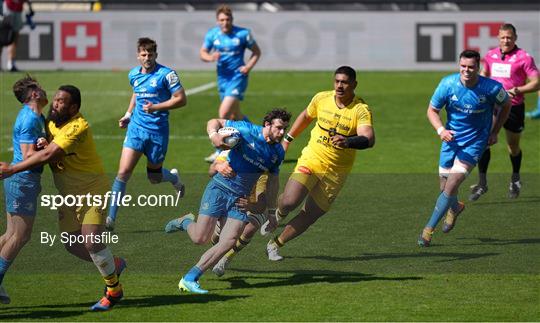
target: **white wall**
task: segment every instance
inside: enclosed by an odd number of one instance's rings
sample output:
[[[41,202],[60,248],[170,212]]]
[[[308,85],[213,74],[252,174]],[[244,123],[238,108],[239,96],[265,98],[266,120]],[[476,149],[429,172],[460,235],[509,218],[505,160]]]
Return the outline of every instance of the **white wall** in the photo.
[[[482,55],[490,47],[497,46],[497,27],[504,22],[514,23],[518,30],[518,45],[525,49],[539,60],[540,44],[540,12],[468,12],[446,13],[420,12],[333,12],[235,13],[235,23],[251,29],[263,52],[263,56],[256,69],[273,70],[330,70],[345,64],[364,70],[454,70],[459,52],[466,47],[479,49]],[[147,36],[154,38],[158,44],[159,62],[180,70],[214,70],[214,64],[205,64],[199,60],[198,55],[206,31],[215,23],[214,12],[112,12],[90,13],[36,13],[35,20],[38,26],[33,32],[26,27],[22,32],[18,64],[21,69],[127,69],[137,64],[135,44],[138,37]],[[79,42],[73,37],[79,31]]]

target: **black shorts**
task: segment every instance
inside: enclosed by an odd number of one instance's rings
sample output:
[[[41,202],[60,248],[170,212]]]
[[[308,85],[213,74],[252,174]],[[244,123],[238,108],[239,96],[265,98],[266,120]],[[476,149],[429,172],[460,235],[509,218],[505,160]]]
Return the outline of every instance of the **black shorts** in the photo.
[[[504,128],[509,131],[516,133],[520,133],[524,130],[525,110],[525,106],[523,102],[522,104],[516,105],[511,107],[510,113],[508,118],[504,125]]]

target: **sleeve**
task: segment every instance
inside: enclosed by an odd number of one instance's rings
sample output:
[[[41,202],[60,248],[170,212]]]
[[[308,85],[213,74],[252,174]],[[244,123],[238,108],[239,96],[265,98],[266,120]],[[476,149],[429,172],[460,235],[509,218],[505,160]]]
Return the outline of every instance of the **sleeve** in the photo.
[[[88,131],[88,124],[79,122],[71,122],[63,127],[62,131],[57,134],[54,138],[53,142],[57,144],[66,154],[70,154],[74,152],[77,148],[78,144],[84,141],[87,135]]]
[[[133,71],[131,70],[128,74],[128,80],[131,87],[133,87]]]
[[[357,123],[358,126],[363,125],[371,126],[373,125],[372,120],[372,113],[368,107],[367,105],[364,105],[358,114]]]
[[[531,56],[527,54],[527,58],[524,63],[524,70],[528,78],[529,77],[534,77],[539,75],[539,72],[537,67],[535,64],[534,58]]]
[[[213,33],[212,30],[214,29],[210,29],[206,34],[204,39],[203,46],[203,47],[209,51],[213,49],[213,41],[214,41],[213,37]]]
[[[312,99],[307,108],[306,107],[307,114],[310,118],[314,119],[317,118],[317,103],[319,102],[318,95],[315,95]]]
[[[250,30],[248,28],[246,31],[245,41],[246,39],[246,47],[250,49],[256,44],[256,42]]]
[[[494,95],[495,100],[494,100],[496,104],[501,105],[509,99],[509,96],[502,85],[500,83],[494,87],[492,93],[493,97]]]
[[[36,143],[38,138],[39,138],[39,129],[40,129],[38,120],[37,120],[33,118],[26,118],[23,122],[21,128],[20,126],[19,141],[22,144],[32,144]]]
[[[445,106],[446,102],[446,98],[447,88],[445,80],[443,79],[439,84],[434,93],[430,101],[430,104],[438,110],[440,110]]]
[[[171,94],[176,92],[182,88],[182,86],[180,82],[180,80],[177,74],[174,70],[172,70],[168,72],[164,78],[165,83],[165,87],[168,89]]]

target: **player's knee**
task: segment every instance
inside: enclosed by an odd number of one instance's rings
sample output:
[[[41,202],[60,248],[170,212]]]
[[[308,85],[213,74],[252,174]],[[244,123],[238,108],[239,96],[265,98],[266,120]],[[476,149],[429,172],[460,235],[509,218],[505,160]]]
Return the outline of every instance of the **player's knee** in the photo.
[[[159,169],[155,169],[147,168],[147,177],[151,184],[157,184],[162,182],[163,175],[162,174],[162,168],[160,167]]]
[[[508,150],[511,155],[514,156],[518,156],[521,151],[519,144],[509,144],[508,146]]]
[[[287,214],[298,206],[299,202],[298,201],[297,202],[295,197],[287,195],[281,195],[281,196],[279,200],[279,210]]]

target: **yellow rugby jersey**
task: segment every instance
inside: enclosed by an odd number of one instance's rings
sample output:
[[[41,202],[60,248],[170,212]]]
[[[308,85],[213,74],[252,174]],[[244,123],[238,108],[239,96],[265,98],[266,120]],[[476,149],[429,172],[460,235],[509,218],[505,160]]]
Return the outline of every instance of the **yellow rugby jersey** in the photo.
[[[87,121],[83,118],[82,114],[80,112],[66,123],[58,128],[53,121],[48,121],[49,142],[54,142],[65,152],[65,156],[58,162],[51,163],[51,167],[54,177],[55,185],[62,194],[91,193],[102,193],[103,189],[108,190],[108,181],[105,175],[104,168],[100,157],[98,156],[93,138],[92,132]]]
[[[316,94],[311,101],[307,109],[307,115],[311,118],[315,119],[316,123],[311,132],[311,136],[308,144],[301,154],[318,158],[323,162],[336,167],[351,168],[354,162],[356,154],[356,149],[334,147],[329,138],[335,134],[339,134],[347,137],[356,135],[356,128],[360,125],[372,126],[372,114],[367,104],[360,97],[356,96],[348,106],[340,109],[335,102],[335,91],[324,91]]]

